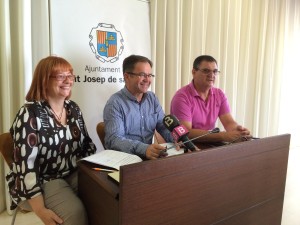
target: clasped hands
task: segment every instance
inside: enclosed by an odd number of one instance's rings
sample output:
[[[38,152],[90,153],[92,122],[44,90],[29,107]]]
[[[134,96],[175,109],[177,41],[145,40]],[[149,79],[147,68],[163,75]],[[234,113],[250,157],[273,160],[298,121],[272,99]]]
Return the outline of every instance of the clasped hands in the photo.
[[[251,139],[252,137],[249,130],[246,128],[240,125],[238,125],[235,130],[225,132],[221,132],[223,133],[223,141],[231,143],[238,142],[246,141]]]

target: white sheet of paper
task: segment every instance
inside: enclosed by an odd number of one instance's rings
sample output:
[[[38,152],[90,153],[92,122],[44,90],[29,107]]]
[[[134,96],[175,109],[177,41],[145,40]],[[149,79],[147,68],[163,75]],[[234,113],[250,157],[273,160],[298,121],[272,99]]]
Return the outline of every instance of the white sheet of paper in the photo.
[[[111,150],[104,150],[97,153],[82,159],[83,160],[97,164],[117,169],[118,171],[120,168],[120,166],[135,163],[140,162],[143,160],[141,158],[136,155],[131,154],[119,151]]]
[[[173,147],[175,148],[168,149],[167,152],[168,153],[167,157],[170,156],[182,154],[184,153],[184,149],[182,148],[181,148],[178,150],[176,150],[176,147],[174,143],[163,143],[159,145],[164,146],[168,147],[166,148]]]

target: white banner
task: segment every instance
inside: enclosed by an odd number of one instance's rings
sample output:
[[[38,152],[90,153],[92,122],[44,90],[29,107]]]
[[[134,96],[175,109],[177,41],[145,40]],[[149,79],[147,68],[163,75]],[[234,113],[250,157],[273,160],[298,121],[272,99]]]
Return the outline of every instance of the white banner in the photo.
[[[151,58],[150,39],[149,2],[136,0],[50,0],[51,45],[51,54],[65,58],[72,64],[76,78],[71,99],[78,103],[83,113],[87,128],[91,137],[99,150],[103,149],[102,145],[96,133],[96,126],[98,122],[103,121],[103,109],[106,102],[112,94],[124,87],[124,83],[122,71],[122,65],[123,59],[132,54],[138,54]]]

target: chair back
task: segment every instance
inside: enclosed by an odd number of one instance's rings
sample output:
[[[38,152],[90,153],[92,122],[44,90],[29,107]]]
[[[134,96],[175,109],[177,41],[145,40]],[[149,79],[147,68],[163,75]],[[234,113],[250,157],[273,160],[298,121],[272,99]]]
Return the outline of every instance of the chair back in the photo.
[[[4,159],[8,165],[10,169],[12,168],[13,158],[13,154],[14,147],[13,140],[10,133],[8,132],[0,135],[0,151]],[[33,210],[28,202],[29,201],[24,200],[18,204],[18,207],[14,211],[11,224],[13,225],[15,222],[16,216],[18,211],[20,210],[23,212],[29,212]]]
[[[105,149],[106,149],[105,146],[105,123],[103,122],[99,122],[96,127],[96,130],[99,138],[104,148]],[[155,139],[155,143],[159,143],[159,144],[163,143],[167,143],[166,142],[162,136],[156,131],[155,131],[154,135]]]
[[[4,159],[10,168],[11,168],[13,161],[13,151],[14,149],[13,140],[10,133],[8,132],[0,135],[0,151]]]
[[[105,150],[105,142],[104,137],[105,139],[105,123],[103,122],[99,122],[96,127],[96,130],[99,138]]]

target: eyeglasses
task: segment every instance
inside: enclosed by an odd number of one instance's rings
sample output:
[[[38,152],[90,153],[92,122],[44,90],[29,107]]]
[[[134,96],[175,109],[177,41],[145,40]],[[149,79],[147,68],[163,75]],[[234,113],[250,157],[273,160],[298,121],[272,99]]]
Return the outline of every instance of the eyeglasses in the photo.
[[[212,73],[216,76],[220,74],[220,71],[216,70],[218,69],[213,70],[207,69],[202,69],[196,68],[196,70],[198,70],[202,72],[203,74],[208,75]]]
[[[138,73],[128,72],[127,73],[132,75],[139,76],[141,79],[141,77],[148,78],[152,78],[156,76],[152,74],[147,74],[143,72]]]
[[[70,75],[58,74],[56,75],[49,76],[52,78],[56,78],[56,80],[61,81],[63,81],[67,78],[72,81],[76,80],[75,79],[75,75],[71,75],[70,73]]]

